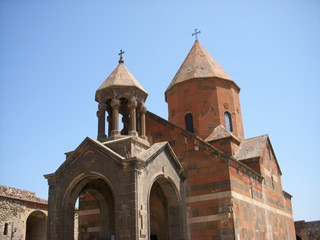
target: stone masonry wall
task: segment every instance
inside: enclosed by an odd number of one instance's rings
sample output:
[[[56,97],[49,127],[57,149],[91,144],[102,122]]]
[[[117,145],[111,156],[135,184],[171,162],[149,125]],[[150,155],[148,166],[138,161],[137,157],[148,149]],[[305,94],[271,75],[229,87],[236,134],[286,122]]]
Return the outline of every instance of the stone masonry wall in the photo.
[[[47,200],[37,197],[34,192],[32,192],[15,188],[10,187],[6,186],[0,185],[0,196],[4,196],[12,198],[16,198],[26,200],[47,204]]]
[[[12,235],[15,237],[11,239],[23,239],[24,239],[25,229],[25,223],[22,219],[24,214],[26,210],[26,206],[12,199],[1,197],[0,198],[0,240],[10,240]]]
[[[306,231],[309,238],[310,239],[320,239],[320,221],[314,221],[312,222],[306,222]]]
[[[241,240],[254,239],[268,240],[271,239],[295,239],[291,202],[291,196],[283,192],[281,181],[281,174],[278,170],[275,159],[265,159],[261,167],[270,169],[267,176],[258,174],[251,170],[242,163],[234,161],[226,162],[218,152],[206,150],[205,146],[197,145],[197,140],[190,135],[149,113],[146,115],[147,125],[147,135],[150,142],[155,142],[168,140],[180,161],[185,171],[186,181],[186,199],[188,211],[189,234],[192,239],[202,240],[207,239],[209,235],[212,239],[237,239]],[[263,174],[267,171],[264,169]]]
[[[301,237],[301,239],[306,240],[320,239],[320,221],[304,222],[306,221],[296,221],[295,224],[295,228],[297,235]]]
[[[225,240],[234,239],[234,229],[233,216],[230,208],[231,204],[229,195],[225,196],[226,191],[230,191],[230,187],[228,163],[210,151],[202,148],[196,144],[197,140],[191,134],[186,136],[184,130],[176,127],[162,125],[157,123],[151,114],[146,116],[149,142],[155,142],[168,140],[174,150],[184,169],[186,178],[185,182],[186,186],[185,192],[186,196],[189,234],[191,240],[204,240],[208,239],[217,240]]]
[[[35,196],[35,193],[23,190],[0,185],[0,240],[24,240],[26,236],[26,225],[29,214],[36,210],[43,211],[46,215],[47,201],[44,199],[42,199]]]

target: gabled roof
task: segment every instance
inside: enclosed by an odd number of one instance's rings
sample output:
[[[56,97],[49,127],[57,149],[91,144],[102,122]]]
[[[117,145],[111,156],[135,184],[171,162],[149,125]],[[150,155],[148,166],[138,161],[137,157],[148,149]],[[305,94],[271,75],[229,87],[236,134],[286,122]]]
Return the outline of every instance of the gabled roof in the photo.
[[[216,77],[228,80],[233,81],[231,78],[213,58],[197,40],[195,42],[189,53],[177,72],[169,86],[166,91],[167,91],[174,85],[191,79],[198,78]]]
[[[147,94],[146,90],[142,87],[142,86],[127,69],[123,62],[119,62],[119,64],[101,85],[98,89],[97,91],[108,88],[116,86],[117,87],[135,87]]]
[[[220,124],[219,126],[215,128],[211,134],[205,139],[205,141],[210,142],[225,138],[231,137],[232,138],[239,142],[240,142],[237,138],[222,125]]]
[[[160,143],[155,143],[148,149],[142,152],[136,157],[148,164],[160,154],[161,152],[166,151],[170,157],[170,160],[173,166],[179,175],[183,172],[183,168],[181,164],[170,145],[168,142],[158,142]]]
[[[267,149],[267,145],[268,143],[272,151],[275,161],[281,175],[281,170],[274,152],[269,138],[268,135],[261,135],[263,136],[253,137],[255,138],[246,139],[242,141],[238,150],[235,154],[234,158],[239,161],[247,159],[258,158],[256,157],[261,157],[266,147]]]
[[[265,150],[267,139],[268,139],[268,135],[263,135],[261,136],[260,136],[243,140],[240,145],[239,149],[235,154],[235,159],[240,160],[248,159],[252,158],[259,157],[262,155],[264,148]]]
[[[89,137],[86,137],[81,143],[74,151],[66,153],[67,158],[66,159],[62,165],[58,168],[54,174],[48,174],[44,176],[47,178],[51,176],[49,175],[59,174],[69,167],[74,164],[74,163],[79,157],[80,156],[84,154],[88,148],[93,148],[97,150],[101,153],[106,155],[111,159],[115,160],[116,162],[121,163],[121,161],[125,159],[125,158],[120,155],[104,145],[98,141]]]
[[[176,156],[174,152],[168,142],[164,142],[156,143],[146,149],[142,150],[141,153],[134,156],[122,156],[121,152],[117,152],[111,148],[107,146],[109,143],[102,143],[92,138],[86,137],[83,141],[74,151],[67,153],[67,158],[63,164],[57,169],[55,173],[45,175],[46,178],[49,179],[55,176],[63,173],[67,169],[73,165],[76,161],[84,155],[90,150],[89,152],[93,150],[98,152],[106,157],[120,166],[128,164],[135,162],[141,167],[146,166],[154,160],[160,153],[165,152],[169,159],[173,167],[179,176],[183,178],[183,168]],[[127,138],[118,139],[119,142],[126,142],[133,137],[125,137]]]

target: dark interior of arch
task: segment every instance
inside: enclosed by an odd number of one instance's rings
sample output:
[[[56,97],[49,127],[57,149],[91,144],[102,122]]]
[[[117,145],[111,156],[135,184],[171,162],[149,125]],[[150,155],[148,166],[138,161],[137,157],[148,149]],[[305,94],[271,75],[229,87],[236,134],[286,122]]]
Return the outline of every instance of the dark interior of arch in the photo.
[[[181,212],[179,204],[179,200],[176,192],[170,182],[163,178],[164,179],[158,179],[153,185],[151,189],[149,202],[150,206],[150,239],[159,240],[177,240],[182,238],[181,231],[182,225],[180,216]]]
[[[46,237],[47,231],[47,217],[43,212],[39,211],[34,211],[36,212],[31,213],[27,219],[26,228],[26,240],[45,240],[47,236]]]
[[[87,182],[83,187],[80,192],[78,196],[79,205],[76,211],[78,222],[77,229],[79,231],[74,233],[78,235],[78,240],[90,240],[94,239],[109,240],[115,235],[114,217],[114,201],[112,192],[110,188],[106,182],[101,179],[94,179]]]

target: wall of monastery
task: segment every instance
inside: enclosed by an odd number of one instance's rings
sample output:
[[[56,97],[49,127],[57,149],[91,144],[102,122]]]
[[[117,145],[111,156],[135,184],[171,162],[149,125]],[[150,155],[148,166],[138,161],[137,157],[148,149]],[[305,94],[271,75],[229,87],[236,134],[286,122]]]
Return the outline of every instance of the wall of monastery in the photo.
[[[36,216],[42,217],[47,215],[47,201],[43,199],[36,197],[35,193],[27,191],[9,187],[0,185],[0,240],[25,240],[27,231],[27,221],[29,216],[34,213],[40,213]]]
[[[209,238],[214,240],[223,239],[234,239],[234,224],[231,205],[232,205],[230,196],[225,192],[230,192],[231,187],[228,166],[228,161],[223,160],[223,157],[217,152],[207,149],[192,134],[189,134],[179,127],[173,127],[170,123],[162,122],[169,125],[167,126],[160,124],[156,121],[163,121],[160,119],[156,119],[150,114],[147,119],[148,135],[149,141],[155,142],[168,140],[174,150],[184,169],[186,178],[185,183],[186,204],[188,217],[187,221],[189,230],[190,239],[195,240],[204,240]]]
[[[316,221],[306,222],[302,220],[303,221],[297,221],[293,224],[295,224],[295,228],[297,235],[301,238],[296,238],[298,239],[307,240],[320,239],[320,221]]]
[[[281,178],[274,158],[265,158],[260,160],[262,176],[262,178],[248,170],[230,166],[230,175],[232,183],[232,189],[231,193],[234,211],[236,238],[240,240],[249,239],[256,239],[267,240],[271,239],[276,240],[284,240],[295,239],[295,234],[291,204],[291,196],[282,190],[281,183]],[[272,174],[265,174],[265,169],[273,169]]]
[[[291,196],[282,190],[281,174],[274,156],[267,153],[263,155],[263,159],[248,159],[248,161],[235,161],[214,150],[193,136],[155,116],[148,114],[147,118],[148,136],[150,141],[155,142],[168,140],[180,160],[185,172],[186,196],[188,215],[189,232],[191,239],[195,240],[209,239],[235,239],[239,240],[250,239],[272,240],[281,239],[295,239],[295,233],[293,221],[291,202]],[[253,171],[249,166],[255,166]]]

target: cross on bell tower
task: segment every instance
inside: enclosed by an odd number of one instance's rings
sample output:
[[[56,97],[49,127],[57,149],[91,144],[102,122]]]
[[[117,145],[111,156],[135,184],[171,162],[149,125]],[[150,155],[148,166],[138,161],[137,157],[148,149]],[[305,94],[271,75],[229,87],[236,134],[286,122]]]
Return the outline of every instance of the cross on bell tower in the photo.
[[[118,55],[120,56],[119,63],[124,63],[123,58],[123,56],[122,56],[125,52],[121,49],[119,54]]]
[[[197,31],[197,29],[194,29],[195,33],[191,33],[193,34],[191,35],[196,37],[196,42],[198,40],[197,35],[201,33],[201,31]]]

